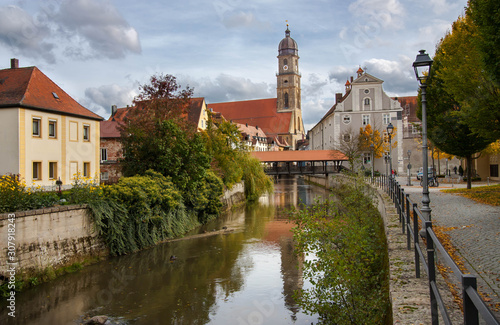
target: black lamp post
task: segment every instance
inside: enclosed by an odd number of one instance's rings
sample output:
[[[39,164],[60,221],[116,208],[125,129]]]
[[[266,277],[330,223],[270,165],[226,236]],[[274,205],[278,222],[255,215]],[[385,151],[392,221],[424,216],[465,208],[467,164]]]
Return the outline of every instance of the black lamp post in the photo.
[[[422,199],[422,207],[421,211],[425,220],[431,221],[431,209],[429,205],[430,202],[428,184],[428,156],[427,133],[426,101],[426,86],[427,88],[426,80],[430,73],[433,61],[425,51],[426,50],[420,50],[413,64],[416,77],[420,84],[422,109],[422,143],[423,163],[422,186],[423,184]]]
[[[394,129],[392,123],[388,123],[390,124],[387,127],[387,132],[389,139],[389,160],[391,177],[393,177],[392,170],[392,136]]]
[[[408,184],[406,185],[410,186],[412,185],[411,182],[411,166],[412,168],[410,160],[411,154],[411,150],[409,150],[407,151],[408,161],[408,166],[407,164],[408,172]]]
[[[372,181],[373,183],[374,173],[374,144],[372,143],[371,142],[370,147],[372,155],[371,160],[371,175]]]

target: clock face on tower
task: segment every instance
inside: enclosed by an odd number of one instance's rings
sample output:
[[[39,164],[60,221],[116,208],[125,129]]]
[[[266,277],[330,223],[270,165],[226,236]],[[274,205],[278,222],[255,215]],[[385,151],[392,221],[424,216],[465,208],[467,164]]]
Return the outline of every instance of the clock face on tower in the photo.
[[[283,68],[285,71],[288,70],[288,66],[286,65],[284,65]]]

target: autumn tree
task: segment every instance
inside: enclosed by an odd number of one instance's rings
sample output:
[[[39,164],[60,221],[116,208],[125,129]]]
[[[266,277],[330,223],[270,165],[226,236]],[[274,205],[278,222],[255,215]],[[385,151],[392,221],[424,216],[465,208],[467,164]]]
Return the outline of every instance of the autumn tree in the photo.
[[[389,135],[386,136],[386,140],[381,134],[379,130],[373,129],[371,125],[369,124],[364,127],[365,128],[361,127],[359,136],[361,149],[364,151],[373,151],[375,158],[381,158],[383,155],[383,153],[389,151],[389,141],[388,139]],[[392,147],[395,148],[397,147],[397,141],[392,141]],[[395,137],[396,133],[396,127],[391,137],[391,141]],[[371,148],[373,144],[373,149]]]
[[[441,150],[450,154],[466,158],[468,169],[467,188],[471,189],[472,167],[472,161],[474,154],[484,149],[492,142],[491,138],[480,135],[469,126],[469,111],[461,107],[468,105],[466,100],[455,84],[464,79],[470,79],[470,87],[480,87],[480,81],[476,71],[469,66],[470,72],[456,62],[471,60],[462,54],[471,51],[467,47],[473,34],[466,18],[459,18],[453,25],[451,32],[444,37],[438,45],[431,72],[427,80],[427,122],[429,139]],[[470,56],[477,60],[477,53],[470,52]],[[462,75],[453,68],[462,71]],[[417,113],[421,118],[421,109]]]

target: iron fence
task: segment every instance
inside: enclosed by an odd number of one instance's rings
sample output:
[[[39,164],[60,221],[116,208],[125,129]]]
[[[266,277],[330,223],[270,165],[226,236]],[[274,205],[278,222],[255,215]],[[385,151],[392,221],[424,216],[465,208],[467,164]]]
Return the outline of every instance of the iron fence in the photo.
[[[375,178],[369,178],[371,183],[383,189],[389,196],[393,202],[397,211],[403,234],[406,234],[407,249],[412,250],[412,242],[415,255],[415,277],[420,279],[420,265],[422,265],[428,276],[432,324],[438,324],[438,313],[440,313],[445,324],[452,324],[436,282],[436,251],[438,251],[444,262],[457,277],[460,283],[463,302],[463,325],[474,325],[479,324],[479,315],[487,325],[500,325],[499,322],[480,296],[477,290],[477,279],[475,275],[463,273],[446,250],[434,232],[431,220],[425,220],[416,203],[411,200],[409,194],[405,194],[403,188],[394,178],[383,175]],[[420,239],[421,235],[425,240]],[[421,244],[426,248],[422,249]]]

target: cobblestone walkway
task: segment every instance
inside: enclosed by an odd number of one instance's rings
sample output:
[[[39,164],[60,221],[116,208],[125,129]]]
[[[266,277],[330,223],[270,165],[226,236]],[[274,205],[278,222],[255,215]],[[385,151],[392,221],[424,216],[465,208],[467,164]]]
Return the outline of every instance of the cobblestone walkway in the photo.
[[[497,207],[479,203],[459,195],[441,192],[442,189],[452,188],[451,184],[440,184],[440,188],[430,188],[430,206],[432,210],[431,216],[433,223],[445,229],[450,238],[453,245],[457,250],[469,272],[477,276],[478,290],[490,306],[496,317],[500,320],[500,207]],[[418,186],[405,186],[406,182],[405,178],[398,178],[399,183],[403,186],[405,193],[410,194],[410,199],[421,207],[422,187]],[[453,184],[454,188],[459,187],[464,187],[464,184]],[[487,184],[472,184],[475,186]]]

